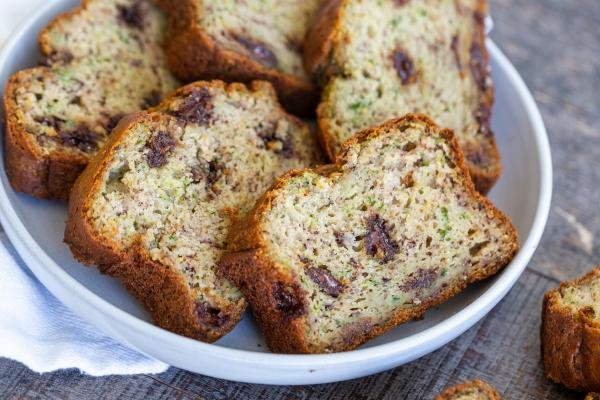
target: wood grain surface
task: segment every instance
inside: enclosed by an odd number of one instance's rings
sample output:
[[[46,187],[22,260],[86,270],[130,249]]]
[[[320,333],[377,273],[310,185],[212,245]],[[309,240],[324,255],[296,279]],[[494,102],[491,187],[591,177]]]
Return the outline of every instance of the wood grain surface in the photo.
[[[0,399],[423,399],[427,400],[446,387],[467,379],[480,378],[495,386],[505,399],[583,399],[584,395],[568,391],[544,379],[541,366],[539,332],[542,294],[562,280],[582,274],[600,262],[600,248],[595,244],[600,232],[600,0],[490,0],[495,27],[492,37],[513,62],[534,94],[548,129],[553,155],[555,189],[550,220],[541,244],[527,270],[507,296],[485,319],[450,344],[412,363],[378,375],[336,384],[293,387],[277,387],[235,383],[206,377],[174,368],[155,376],[144,375],[92,378],[71,370],[38,375],[15,361],[0,359]]]

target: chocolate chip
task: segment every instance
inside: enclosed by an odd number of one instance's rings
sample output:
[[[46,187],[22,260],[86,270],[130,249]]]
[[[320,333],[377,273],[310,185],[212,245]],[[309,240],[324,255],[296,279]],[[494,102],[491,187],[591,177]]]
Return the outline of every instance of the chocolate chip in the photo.
[[[391,239],[389,230],[386,221],[381,218],[378,214],[372,214],[367,221],[367,233],[365,236],[365,248],[368,255],[373,256],[378,256],[383,264],[390,261],[396,253],[398,249],[397,244]]]
[[[59,131],[60,127],[61,124],[65,122],[65,120],[55,116],[41,116],[33,118],[36,122],[53,128],[57,131]]]
[[[423,269],[421,268],[409,275],[399,287],[403,291],[409,291],[429,288],[434,282],[437,278],[439,274],[437,270],[433,269]]]
[[[144,17],[141,6],[141,1],[137,1],[130,6],[121,5],[117,5],[117,9],[119,13],[119,19],[127,25],[139,29],[143,29],[144,21]]]
[[[459,49],[459,39],[457,35],[452,36],[451,45],[451,49],[454,55],[455,61],[455,63],[459,71],[462,71],[462,66],[460,58]]]
[[[195,88],[183,99],[182,99],[175,109],[170,111],[170,114],[180,119],[190,123],[194,123],[202,125],[208,125],[212,119],[212,106],[211,102],[212,96],[208,89],[204,88]]]
[[[148,148],[148,152],[146,158],[149,167],[154,168],[162,167],[167,164],[167,156],[175,146],[176,143],[174,139],[168,132],[160,131],[149,139],[146,144],[146,148]]]
[[[125,115],[126,114],[121,113],[111,116],[104,126],[107,132],[108,133],[112,132],[112,131],[117,125],[120,121]]]
[[[57,64],[62,65],[66,65],[72,62],[74,58],[73,54],[67,50],[62,50],[60,51],[56,51],[51,54],[40,62],[40,65],[50,67]]]
[[[476,83],[480,89],[480,90],[485,91],[488,87],[488,71],[484,55],[483,50],[478,42],[474,41],[471,46],[470,51],[470,69]]]
[[[394,0],[394,4],[397,6],[403,6],[407,4],[410,0]]]
[[[229,316],[225,314],[218,308],[211,306],[206,303],[197,302],[196,305],[195,312],[196,316],[201,323],[213,327],[220,327],[229,321]]]
[[[98,147],[97,143],[98,139],[97,135],[93,132],[86,125],[82,124],[72,131],[62,132],[59,134],[58,138],[63,145],[77,148],[82,151],[88,153],[95,151]]]
[[[475,256],[479,254],[483,248],[484,248],[491,242],[487,241],[483,241],[485,242],[481,242],[474,245],[469,249],[469,252],[471,256]]]
[[[275,55],[265,44],[237,35],[233,35],[234,39],[249,51],[250,51],[254,59],[269,68],[276,68],[278,64],[277,59]]]
[[[162,98],[162,97],[161,93],[157,90],[153,90],[145,97],[144,98],[141,107],[143,109],[147,109],[153,107],[154,107],[159,104]]]
[[[273,152],[286,158],[290,158],[294,155],[293,148],[293,143],[290,136],[278,137],[275,126],[258,126],[257,131],[258,135],[263,142],[265,146],[265,148]]]
[[[198,164],[191,168],[192,180],[194,183],[198,183],[205,179],[205,186],[207,192],[217,193],[220,191],[216,188],[215,184],[221,177],[226,166],[217,159],[214,159],[208,162],[203,160]]]
[[[491,108],[485,104],[481,103],[476,111],[475,110],[474,116],[479,125],[479,133],[488,136],[492,134],[490,127],[491,113]]]
[[[332,297],[336,297],[340,294],[344,287],[344,285],[332,276],[330,272],[323,266],[318,267],[312,267],[306,270],[307,274],[312,281],[318,285],[321,289],[323,291]]]
[[[403,177],[401,181],[403,185],[407,188],[409,188],[413,187],[415,182],[413,176],[413,171],[410,171],[407,175]]]
[[[414,83],[416,79],[413,62],[410,58],[405,52],[400,49],[394,51],[392,57],[393,65],[396,70],[397,74],[401,81],[403,85]]]
[[[281,282],[276,282],[272,287],[272,295],[275,301],[275,308],[280,311],[287,317],[296,317],[301,315],[305,312],[303,303],[298,297],[295,289],[287,286]]]

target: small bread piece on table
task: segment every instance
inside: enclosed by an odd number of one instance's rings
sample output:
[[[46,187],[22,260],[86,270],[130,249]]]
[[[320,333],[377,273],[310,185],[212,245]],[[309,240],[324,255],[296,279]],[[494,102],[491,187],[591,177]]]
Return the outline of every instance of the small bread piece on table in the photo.
[[[102,272],[119,278],[127,289],[142,302],[158,325],[177,333],[205,341],[214,341],[232,329],[242,316],[246,303],[238,289],[229,282],[215,275],[216,264],[225,249],[227,235],[231,222],[248,211],[276,178],[289,169],[315,165],[322,157],[315,139],[305,124],[283,111],[270,84],[266,82],[255,82],[250,86],[213,81],[195,83],[180,89],[154,109],[127,117],[120,123],[106,145],[77,180],[70,198],[65,240],[78,260],[86,264],[96,264]]]
[[[380,0],[325,0],[307,39],[305,53],[305,67],[324,88],[317,114],[320,135],[326,151],[332,160],[343,142],[356,132],[410,112],[420,112],[428,115],[441,126],[452,128],[465,155],[466,162],[477,189],[484,194],[489,190],[501,174],[500,158],[490,124],[494,92],[490,75],[489,58],[485,44],[484,18],[488,11],[487,0]]]
[[[180,85],[170,73],[162,46],[167,22],[166,17],[151,1],[131,0],[84,0],[80,6],[55,18],[40,34],[39,42],[45,65],[17,72],[9,79],[4,94],[7,129],[5,139],[5,162],[7,174],[12,187],[17,191],[41,198],[66,200],[74,181],[90,160],[104,144],[112,130],[124,115],[154,106],[167,94]]]
[[[588,274],[574,281],[562,283],[559,288],[552,290],[545,294],[543,305],[541,335],[543,360],[546,376],[553,381],[562,384],[571,389],[581,391],[600,391],[600,265]]]
[[[321,0],[284,1],[268,0],[235,1],[231,0],[157,0],[170,16],[170,30],[167,48],[169,63],[173,72],[184,81],[193,81],[201,79],[221,79],[227,81],[246,82],[257,79],[270,81],[274,86],[284,107],[297,115],[309,117],[314,115],[318,99],[318,92],[304,69],[302,58],[305,36]]]
[[[231,253],[222,258],[220,271],[238,286],[246,296],[270,347],[275,352],[298,353],[319,353],[349,350],[399,324],[421,316],[425,311],[457,294],[469,284],[493,275],[510,262],[518,248],[517,232],[508,218],[474,189],[460,149],[451,131],[439,128],[425,116],[408,115],[360,133],[345,143],[335,164],[285,174],[262,198],[252,212],[232,228],[229,241]]]
[[[488,384],[480,380],[476,379],[474,380],[465,382],[447,389],[443,392],[436,396],[434,400],[500,400],[501,398],[496,390]]]

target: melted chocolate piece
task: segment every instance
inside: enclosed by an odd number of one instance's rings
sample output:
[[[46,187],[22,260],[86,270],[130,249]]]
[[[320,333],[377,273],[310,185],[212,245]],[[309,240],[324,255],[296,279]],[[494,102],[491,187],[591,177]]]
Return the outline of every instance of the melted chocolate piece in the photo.
[[[408,152],[409,152],[415,149],[416,148],[416,144],[413,142],[409,142],[403,146],[403,151]]]
[[[176,143],[174,139],[168,132],[161,131],[151,137],[146,144],[146,148],[149,148],[146,158],[149,167],[154,168],[162,167],[167,164],[167,156],[175,146]]]
[[[407,175],[402,178],[401,181],[404,186],[408,188],[413,187],[415,182],[413,177],[413,173],[411,170]]]
[[[229,321],[229,316],[225,314],[218,308],[213,307],[205,303],[198,302],[196,305],[195,312],[197,318],[201,324],[210,326],[211,327],[220,327]]]
[[[491,111],[490,107],[489,107],[483,103],[481,103],[476,111],[475,110],[474,116],[479,125],[479,133],[488,136],[492,134],[490,127]]]
[[[400,80],[403,85],[414,83],[416,79],[413,62],[408,55],[398,48],[393,54],[392,57],[394,67]]]
[[[65,120],[55,116],[42,116],[38,117],[35,117],[34,120],[38,123],[54,128],[58,132],[61,124],[65,122]]]
[[[321,266],[319,267],[312,267],[307,269],[306,272],[310,279],[320,287],[322,291],[333,297],[336,297],[340,294],[344,287],[344,285],[335,278],[331,274],[325,267]]]
[[[211,102],[212,96],[208,89],[204,88],[194,88],[177,106],[174,110],[170,111],[171,115],[186,122],[204,125],[208,125],[212,119],[212,106]]]
[[[119,13],[119,19],[127,25],[131,27],[139,29],[143,29],[144,21],[144,16],[141,7],[141,1],[137,1],[130,6],[121,5],[117,5],[117,9]]]
[[[281,282],[276,282],[272,287],[272,295],[275,301],[275,307],[287,317],[297,317],[305,313],[303,302],[298,297],[295,289],[287,287]]]
[[[381,218],[378,214],[372,214],[367,221],[367,233],[364,238],[365,242],[365,248],[368,255],[373,256],[378,256],[381,260],[382,263],[387,263],[392,259],[398,250],[398,245],[391,239],[389,230],[386,221]]]
[[[399,287],[403,291],[409,291],[429,288],[434,282],[437,278],[439,274],[436,269],[418,269],[417,271],[409,275]]]
[[[62,51],[54,52],[40,62],[41,66],[51,67],[56,64],[65,65],[69,64],[74,58],[73,54],[67,50],[60,50]]]
[[[410,0],[394,0],[394,4],[397,6],[403,6],[407,4]]]
[[[293,148],[293,144],[290,136],[286,136],[283,138],[278,137],[274,126],[269,127],[258,128],[258,135],[261,139],[267,149],[272,151],[277,154],[282,156],[285,158],[291,158],[294,153]]]
[[[147,109],[153,107],[154,107],[159,104],[162,98],[161,93],[157,90],[152,90],[143,100],[143,102],[141,106],[142,109]]]
[[[480,45],[477,41],[474,41],[471,46],[470,51],[470,69],[475,81],[482,92],[488,89],[488,72],[486,62],[483,51]]]
[[[234,35],[233,38],[244,47],[249,51],[250,51],[254,59],[269,68],[276,68],[278,64],[277,59],[275,55],[265,44],[258,42],[252,40],[238,35]]]
[[[96,134],[90,130],[87,126],[82,124],[80,125],[74,130],[66,132],[61,132],[58,137],[60,141],[63,145],[77,148],[82,151],[88,153],[93,152],[98,149],[98,143],[97,145],[98,138]]]
[[[344,233],[339,231],[335,231],[334,234],[335,240],[338,246],[342,247],[347,248],[345,242],[345,237]]]

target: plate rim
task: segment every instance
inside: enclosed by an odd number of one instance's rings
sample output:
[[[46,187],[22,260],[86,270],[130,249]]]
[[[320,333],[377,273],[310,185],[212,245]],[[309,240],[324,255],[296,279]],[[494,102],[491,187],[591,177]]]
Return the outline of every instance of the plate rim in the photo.
[[[0,184],[0,221],[8,237],[27,266],[52,294],[79,316],[96,326],[96,322],[74,309],[88,308],[145,337],[157,342],[168,342],[182,349],[192,348],[196,353],[224,360],[238,362],[249,368],[261,365],[287,370],[330,367],[398,358],[404,352],[412,352],[411,361],[435,350],[462,334],[490,311],[514,285],[527,266],[540,241],[548,219],[552,197],[553,177],[552,160],[548,136],[539,110],[530,91],[512,64],[490,38],[486,43],[491,56],[506,74],[524,103],[526,113],[532,124],[536,148],[539,155],[540,185],[536,211],[529,235],[514,259],[497,277],[496,281],[471,303],[437,324],[418,333],[380,345],[338,353],[310,355],[280,354],[231,348],[202,342],[170,332],[132,315],[94,293],[62,269],[36,242],[18,216],[9,198],[4,183]],[[4,68],[9,55],[15,52],[22,37],[54,7],[60,7],[60,2],[48,2],[41,7],[14,31],[0,51],[0,68]],[[257,376],[253,379],[242,379],[222,372],[208,375],[220,378],[257,383],[295,383],[273,377]],[[320,379],[317,373],[311,377],[297,377],[300,384],[329,382],[333,379]],[[145,354],[123,337],[108,333],[106,334]],[[0,173],[5,173],[3,161],[0,166]],[[349,379],[360,375],[355,374],[342,379]],[[71,305],[76,301],[80,303],[77,307]]]

